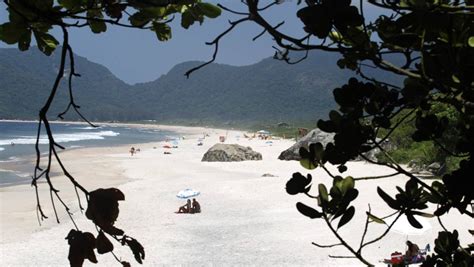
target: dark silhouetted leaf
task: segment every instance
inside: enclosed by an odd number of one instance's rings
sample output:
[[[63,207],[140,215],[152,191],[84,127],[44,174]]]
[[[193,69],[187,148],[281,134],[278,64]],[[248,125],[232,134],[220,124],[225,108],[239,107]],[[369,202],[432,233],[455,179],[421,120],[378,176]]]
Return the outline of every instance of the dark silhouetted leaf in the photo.
[[[103,16],[103,15],[101,11],[97,9],[92,9],[87,12],[88,22],[90,28],[92,32],[98,34],[106,31],[107,30],[107,26],[105,22],[103,20],[102,22]]]
[[[426,213],[418,211],[411,211],[412,214],[417,215],[428,218],[431,218],[436,217],[432,214]]]
[[[406,216],[408,220],[409,224],[418,229],[422,229],[423,227],[416,219],[413,215],[414,214],[408,213],[407,212]]]
[[[435,216],[441,216],[450,210],[451,206],[442,206],[438,208],[434,213]]]
[[[338,229],[348,223],[353,217],[355,213],[355,208],[352,206],[345,211],[340,220],[337,227]]]
[[[159,41],[168,41],[172,36],[171,28],[166,24],[165,23],[161,23],[153,22],[153,30],[154,30]]]
[[[109,188],[107,189],[100,189],[90,192],[88,204],[88,207],[86,211],[86,217],[91,220],[96,224],[103,230],[108,233],[112,235],[123,235],[123,231],[113,226],[119,214],[118,201],[125,199],[124,194],[119,190],[115,188]]]
[[[343,202],[344,201],[348,203],[352,201],[357,198],[357,197],[359,193],[357,189],[356,189],[353,188],[346,192],[346,193],[343,198]]]
[[[110,241],[105,235],[103,231],[100,231],[97,237],[96,242],[97,251],[100,255],[101,254],[107,253],[113,251],[114,247],[112,243]]]
[[[298,211],[302,214],[312,219],[319,218],[320,218],[324,215],[322,213],[300,202],[299,201],[296,205]]]
[[[221,15],[221,9],[218,7],[212,4],[208,3],[198,3],[197,6],[202,12],[204,15],[210,18],[215,18]]]
[[[145,252],[143,246],[135,239],[130,237],[126,237],[124,241],[129,247],[132,251],[137,262],[139,262],[141,265],[143,260],[145,259]]]
[[[343,165],[339,165],[338,167],[338,171],[341,173],[345,172],[346,170],[347,172],[347,166]]]
[[[396,200],[395,200],[386,193],[379,187],[377,187],[377,191],[380,197],[393,209],[398,210],[400,209],[400,205],[398,204]]]
[[[77,231],[73,229],[68,234],[66,238],[68,241],[69,246],[70,244],[68,257],[71,267],[78,267],[83,265],[84,259],[87,259],[93,263],[97,263],[97,259],[94,252],[95,247],[96,243],[95,237],[90,233],[86,232]]]
[[[312,176],[309,173],[306,178],[305,176],[301,175],[301,173],[297,172],[298,173],[293,173],[292,178],[287,182],[286,186],[286,190],[288,194],[293,195],[300,193],[308,193],[311,187]]]
[[[59,43],[52,35],[38,31],[34,31],[34,36],[36,40],[39,50],[48,56],[51,55]]]

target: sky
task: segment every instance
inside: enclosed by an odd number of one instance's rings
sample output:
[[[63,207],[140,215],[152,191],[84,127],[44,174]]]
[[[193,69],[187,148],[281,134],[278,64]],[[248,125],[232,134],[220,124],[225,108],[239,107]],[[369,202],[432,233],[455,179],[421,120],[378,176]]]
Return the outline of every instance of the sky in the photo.
[[[152,81],[167,73],[174,65],[191,60],[209,60],[215,48],[204,43],[212,40],[229,26],[228,20],[237,20],[239,16],[224,11],[218,19],[206,19],[202,25],[196,24],[185,30],[179,26],[180,17],[171,23],[173,38],[166,42],[159,42],[154,33],[149,30],[131,29],[109,26],[107,32],[100,34],[93,34],[87,27],[70,30],[70,43],[75,53],[97,63],[104,65],[117,77],[130,84]],[[222,39],[216,62],[238,66],[254,64],[265,58],[272,56],[274,52],[273,47],[274,43],[270,36],[264,35],[255,42],[251,39],[262,31],[257,24],[250,22],[245,22]],[[296,11],[303,6],[296,6],[296,0],[287,0],[287,1],[262,13],[274,25],[285,19],[285,23],[279,30],[298,36],[303,36],[302,24],[296,16]],[[219,3],[235,10],[245,11],[246,7],[237,0],[210,0],[206,2]],[[0,2],[0,23],[7,21],[7,13],[5,9],[5,4]],[[60,40],[59,30],[52,33]],[[9,46],[0,41],[0,47],[9,47]]]

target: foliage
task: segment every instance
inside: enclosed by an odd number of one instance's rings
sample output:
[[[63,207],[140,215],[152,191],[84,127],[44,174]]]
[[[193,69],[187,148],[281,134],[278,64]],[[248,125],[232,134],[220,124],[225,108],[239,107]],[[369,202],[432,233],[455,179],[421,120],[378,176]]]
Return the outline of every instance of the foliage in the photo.
[[[300,64],[292,66],[269,58],[250,66],[231,66],[220,64],[208,65],[205,72],[197,72],[188,79],[182,73],[199,63],[194,61],[181,63],[155,81],[141,84],[129,85],[119,80],[106,68],[75,55],[75,69],[82,76],[74,81],[75,98],[80,104],[84,116],[93,121],[126,121],[155,120],[160,123],[214,125],[230,127],[249,127],[256,123],[275,124],[282,121],[293,122],[303,122],[312,121],[312,127],[316,126],[316,120],[323,117],[334,105],[330,88],[337,86],[351,76],[349,72],[340,72],[335,64],[330,68],[319,64],[321,58],[334,63],[338,58],[331,54],[317,55]],[[10,49],[0,49],[0,88],[0,106],[6,107],[5,112],[0,111],[0,117],[7,119],[34,119],[42,101],[47,98],[48,90],[42,90],[55,75],[54,70],[59,55],[55,53],[48,57],[35,50],[20,52]],[[54,115],[62,112],[69,100],[67,83],[62,82],[50,112]],[[80,119],[72,113],[63,116],[69,120]],[[302,103],[297,109],[290,103]],[[29,95],[29,99],[24,99],[23,95]],[[248,72],[256,75],[247,76]],[[270,85],[266,82],[273,79]]]
[[[229,11],[250,18],[274,38],[277,45],[276,58],[292,63],[288,51],[300,51],[321,50],[339,53],[342,57],[337,64],[340,68],[354,70],[363,81],[352,77],[347,84],[333,90],[333,94],[339,108],[330,112],[328,120],[320,120],[317,125],[322,131],[334,133],[334,141],[324,146],[318,142],[300,151],[302,165],[310,169],[322,167],[332,177],[334,182],[329,194],[324,184],[319,185],[319,196],[314,196],[303,190],[291,190],[291,193],[302,192],[312,198],[318,198],[320,211],[298,202],[297,208],[303,215],[325,221],[340,243],[329,246],[316,245],[321,247],[344,246],[365,265],[372,265],[362,254],[363,248],[385,237],[400,216],[406,216],[412,227],[422,227],[413,215],[437,216],[439,221],[453,207],[466,216],[473,217],[474,193],[466,189],[472,179],[469,174],[473,172],[474,100],[474,49],[472,43],[474,32],[474,1],[449,1],[401,0],[397,1],[369,0],[368,4],[384,9],[386,13],[378,16],[374,21],[368,21],[364,15],[366,1],[337,0],[313,0],[296,2],[302,6],[297,14],[307,34],[301,37],[285,33],[265,19],[261,12],[271,6],[261,7],[258,0],[247,0],[248,13]],[[397,216],[383,234],[370,241],[364,241],[369,225],[369,220],[383,222],[382,218],[375,217],[369,208],[364,232],[358,250],[350,245],[336,230],[331,219],[341,215],[337,228],[349,222],[354,213],[350,205],[353,195],[336,195],[338,184],[353,180],[387,179],[397,174],[403,174],[410,177],[404,188],[397,186],[398,193],[394,198],[379,188],[379,196],[396,212],[389,216]],[[459,165],[442,177],[442,182],[436,181],[430,185],[405,169],[383,148],[383,143],[392,137],[399,127],[404,135],[412,129],[411,140],[418,143],[412,147],[413,153],[424,149],[438,159],[459,158]],[[326,162],[337,166],[341,173],[347,169],[345,163],[360,156],[370,162],[386,166],[394,170],[395,174],[379,177],[343,178],[328,171],[325,167]],[[449,237],[449,249],[441,249],[448,231],[444,230],[438,239],[434,259],[456,258],[456,265],[469,265],[473,255],[468,253],[461,257],[455,251],[459,245],[456,234]],[[366,68],[375,68],[404,77],[404,83],[399,85],[367,73]],[[374,162],[363,154],[378,148],[385,156],[385,162]],[[425,212],[430,202],[437,207],[432,213]],[[402,62],[395,62],[392,58],[399,58]],[[290,182],[301,175],[295,174]],[[306,55],[296,62],[307,59]],[[414,122],[403,124],[410,119]],[[276,0],[274,5],[282,3]],[[447,260],[446,264],[454,264]]]
[[[460,123],[459,118],[459,113],[451,106],[441,103],[433,103],[432,112],[439,118],[443,118],[446,122],[445,130],[442,137],[437,139],[436,141],[432,140],[417,142],[410,138],[405,138],[408,136],[413,136],[416,130],[416,114],[414,114],[412,109],[402,111],[391,119],[391,124],[393,125],[407,116],[397,128],[390,134],[390,147],[392,148],[387,149],[387,154],[394,160],[400,163],[406,164],[412,162],[418,165],[428,165],[434,162],[439,162],[442,166],[446,166],[441,174],[457,169],[462,158],[453,155],[446,150],[458,153],[458,151],[454,145],[458,136],[458,132],[456,125]],[[377,136],[382,137],[388,134],[389,130],[385,129],[381,129]],[[389,162],[388,157],[380,153],[379,160],[383,162]]]

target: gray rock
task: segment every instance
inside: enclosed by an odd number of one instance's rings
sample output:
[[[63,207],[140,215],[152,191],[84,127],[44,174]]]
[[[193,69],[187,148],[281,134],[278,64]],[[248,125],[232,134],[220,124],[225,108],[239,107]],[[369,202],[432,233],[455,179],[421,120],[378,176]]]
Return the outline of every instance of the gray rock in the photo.
[[[426,167],[427,170],[432,172],[436,172],[437,171],[441,168],[441,164],[437,162],[434,162],[432,163]]]
[[[426,170],[434,174],[435,175],[441,175],[445,173],[446,171],[446,164],[442,164],[438,162],[434,162],[432,163],[426,167]]]
[[[321,142],[324,146],[328,143],[333,141],[334,134],[330,133],[325,133],[318,129],[314,129],[299,140],[292,146],[283,152],[279,155],[278,159],[283,160],[300,160],[301,158],[299,152],[300,147],[308,147],[312,143]]]
[[[292,146],[283,152],[279,155],[278,159],[283,160],[300,160],[301,158],[299,154],[299,150],[302,146],[307,148],[310,144],[320,142],[324,147],[328,142],[333,142],[334,134],[330,133],[323,132],[318,129],[314,129],[299,140]],[[376,148],[364,154],[368,159],[377,162],[377,154],[380,153],[380,150]],[[387,140],[382,144],[381,144],[384,149],[391,149],[390,144]],[[362,157],[358,157],[354,160],[361,161],[366,160]]]
[[[210,148],[203,156],[202,161],[213,162],[229,162],[236,161],[257,160],[262,160],[262,155],[254,150],[250,147],[245,147],[240,145],[234,144],[216,144]]]

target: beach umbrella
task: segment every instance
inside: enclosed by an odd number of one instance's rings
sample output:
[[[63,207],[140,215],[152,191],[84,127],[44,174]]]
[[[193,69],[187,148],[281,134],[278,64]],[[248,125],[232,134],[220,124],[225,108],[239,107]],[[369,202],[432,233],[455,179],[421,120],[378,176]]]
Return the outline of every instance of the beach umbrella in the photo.
[[[391,232],[394,232],[399,234],[408,236],[415,235],[421,235],[432,228],[432,227],[428,220],[422,217],[416,216],[415,217],[418,222],[423,226],[422,228],[418,229],[412,226],[408,221],[406,217],[407,216],[401,216],[395,223],[391,228]],[[392,220],[386,220],[387,224],[391,224],[392,223],[394,219],[390,219]]]
[[[186,189],[179,191],[177,195],[176,196],[181,199],[185,199],[197,196],[201,193],[200,192],[192,189]]]

